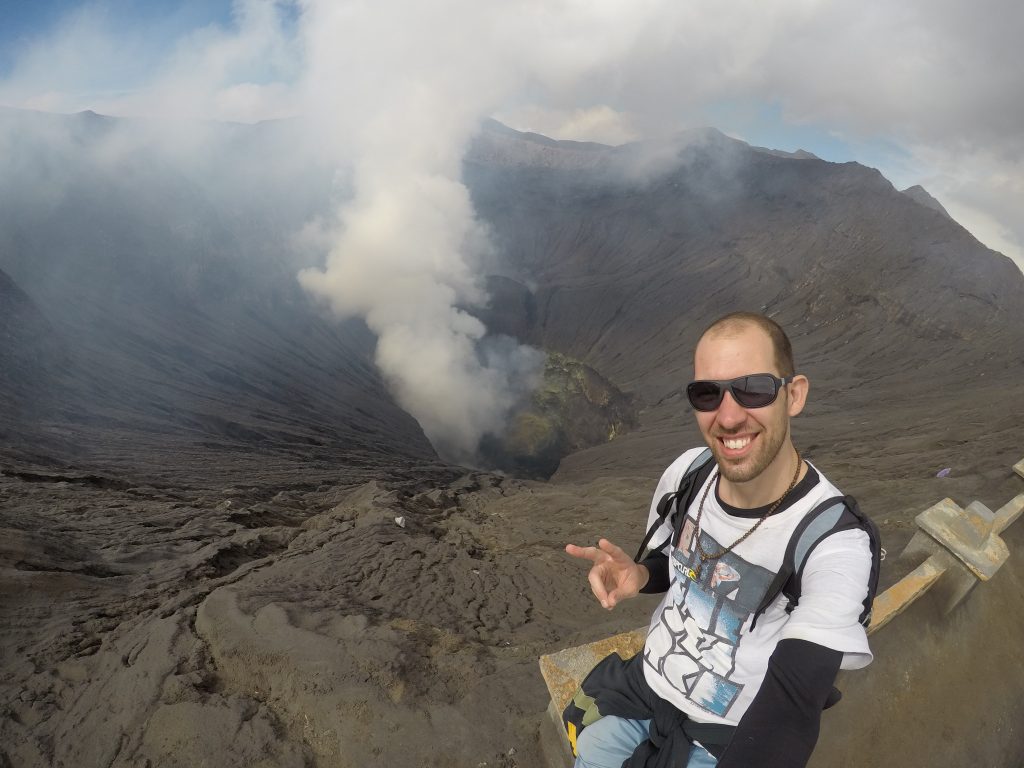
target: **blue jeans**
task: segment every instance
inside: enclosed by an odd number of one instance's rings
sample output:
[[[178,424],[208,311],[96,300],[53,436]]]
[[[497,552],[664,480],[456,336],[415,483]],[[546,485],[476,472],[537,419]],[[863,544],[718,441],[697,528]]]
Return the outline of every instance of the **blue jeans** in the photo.
[[[578,756],[573,768],[621,768],[623,762],[631,756],[637,745],[648,738],[650,720],[632,720],[611,716],[607,716],[584,728],[577,741]],[[715,758],[700,746],[694,745],[691,750],[686,768],[713,768],[717,762]]]

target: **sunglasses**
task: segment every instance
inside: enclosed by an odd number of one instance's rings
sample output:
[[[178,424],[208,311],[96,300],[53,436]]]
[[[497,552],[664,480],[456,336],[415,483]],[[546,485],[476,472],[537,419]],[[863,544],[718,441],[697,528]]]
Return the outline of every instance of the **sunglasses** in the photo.
[[[782,386],[792,382],[796,375],[780,378],[768,373],[763,373],[743,376],[728,380],[699,380],[689,383],[686,390],[689,401],[695,410],[707,412],[716,410],[721,405],[725,392],[729,391],[736,402],[744,408],[759,408],[768,406],[775,401]]]

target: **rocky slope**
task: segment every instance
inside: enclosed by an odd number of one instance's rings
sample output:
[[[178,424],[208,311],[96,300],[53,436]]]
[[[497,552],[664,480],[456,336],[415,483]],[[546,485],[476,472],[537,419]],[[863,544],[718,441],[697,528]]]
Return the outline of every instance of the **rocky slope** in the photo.
[[[1019,396],[1024,363],[1024,276],[1009,259],[982,246],[957,223],[893,188],[877,171],[853,163],[835,164],[812,158],[789,158],[748,146],[711,130],[681,136],[673,149],[638,145],[587,151],[588,165],[580,169],[578,145],[566,143],[562,165],[548,143],[540,160],[524,150],[518,163],[507,162],[510,142],[531,143],[531,136],[494,132],[483,135],[467,159],[467,175],[476,201],[507,256],[503,293],[513,305],[531,307],[530,322],[517,330],[523,338],[584,360],[639,400],[642,428],[610,443],[564,459],[556,479],[586,479],[600,472],[653,478],[680,447],[697,440],[682,390],[689,377],[693,342],[710,319],[734,308],[766,311],[789,328],[800,369],[812,379],[811,404],[794,429],[809,435],[804,449],[839,468],[837,479],[865,494],[869,505],[910,514],[914,479],[955,462],[962,446],[985,446],[984,455],[998,454],[1001,467],[1016,462],[1017,443],[1008,430],[1024,416]],[[850,453],[888,458],[902,483],[879,483],[873,462],[851,461]],[[1013,482],[1005,471],[1005,493],[1012,493]],[[970,492],[984,493],[980,479]]]
[[[172,166],[165,155],[149,147],[113,152],[111,142],[125,141],[117,122],[89,113],[66,116],[0,111],[0,140],[6,141],[0,185],[0,266],[46,322],[48,345],[60,345],[67,360],[75,374],[64,376],[66,409],[36,424],[37,433],[63,435],[48,447],[50,457],[153,477],[163,473],[211,478],[224,466],[232,476],[249,471],[289,473],[315,467],[330,473],[340,458],[375,465],[437,460],[417,424],[393,403],[372,363],[374,339],[360,322],[337,324],[314,307],[296,283],[287,240],[314,211],[302,194],[286,196],[293,210],[263,186],[281,177],[259,181],[197,176],[193,165]],[[45,354],[36,330],[11,328],[17,335],[5,354],[27,357]],[[43,368],[10,373],[19,391],[34,391]],[[258,126],[253,147],[228,135],[221,139],[236,151],[260,151]],[[22,440],[8,440],[4,448],[13,453],[28,450]],[[300,188],[317,188],[319,177],[303,174]],[[17,325],[12,313],[25,313],[6,301],[2,313]]]
[[[827,356],[833,367],[872,377],[902,370],[911,343],[915,356],[963,371],[996,349],[1010,358],[1024,349],[1017,312],[1024,304],[1024,281],[1012,261],[985,248],[947,216],[942,220],[892,187],[877,171],[852,163],[778,157],[711,131],[682,137],[683,147],[674,154],[641,145],[587,152],[591,167],[578,168],[576,146],[568,142],[564,167],[549,160],[511,164],[491,145],[511,142],[503,134],[488,135],[470,155],[467,172],[476,203],[507,255],[507,276],[537,287],[529,300],[538,308],[527,337],[585,359],[617,382],[655,399],[677,387],[694,339],[708,319],[733,308],[758,308],[780,318],[792,332],[807,364]],[[864,333],[876,334],[878,345],[841,350],[844,343]]]

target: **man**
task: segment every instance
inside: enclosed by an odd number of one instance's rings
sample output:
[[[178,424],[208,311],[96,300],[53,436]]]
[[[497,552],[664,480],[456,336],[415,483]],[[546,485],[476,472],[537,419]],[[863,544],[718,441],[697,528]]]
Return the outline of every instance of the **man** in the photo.
[[[652,540],[666,545],[638,564],[605,538],[595,547],[566,546],[567,553],[592,562],[588,578],[594,595],[607,610],[641,592],[667,591],[651,621],[643,652],[614,671],[609,685],[628,692],[627,716],[607,715],[584,728],[579,737],[577,768],[678,765],[693,768],[773,768],[805,766],[816,743],[820,718],[838,670],[865,667],[872,658],[861,622],[872,563],[869,536],[861,529],[834,532],[814,548],[803,567],[800,601],[790,613],[782,594],[759,616],[755,613],[780,565],[795,525],[817,505],[841,494],[816,468],[801,458],[791,439],[790,420],[803,410],[810,386],[806,377],[795,373],[791,345],[783,330],[767,316],[736,312],[713,323],[700,338],[694,357],[695,380],[686,390],[702,434],[717,465],[689,505],[679,536],[667,522]],[[701,448],[685,452],[664,472],[654,497],[649,525],[655,525],[657,500],[674,491]]]

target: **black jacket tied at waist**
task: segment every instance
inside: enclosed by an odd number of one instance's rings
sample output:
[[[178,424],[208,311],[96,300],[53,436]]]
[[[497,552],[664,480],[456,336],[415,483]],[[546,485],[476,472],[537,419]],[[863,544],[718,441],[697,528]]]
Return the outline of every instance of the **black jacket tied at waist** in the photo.
[[[648,740],[640,743],[630,758],[623,764],[623,768],[671,768],[686,764],[693,743],[697,742],[715,757],[720,757],[735,731],[735,726],[697,723],[654,692],[647,683],[643,671],[643,652],[625,661],[616,653],[600,661],[582,682],[581,691],[567,707],[562,717],[568,724],[573,722],[576,734],[598,717],[613,716],[636,720],[650,720]]]

